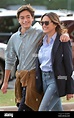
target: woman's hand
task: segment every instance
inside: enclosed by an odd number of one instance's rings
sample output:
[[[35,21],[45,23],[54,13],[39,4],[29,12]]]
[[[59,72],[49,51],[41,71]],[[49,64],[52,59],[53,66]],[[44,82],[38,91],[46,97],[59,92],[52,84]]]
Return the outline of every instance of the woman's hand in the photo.
[[[66,96],[66,100],[69,100],[74,97],[74,94],[67,94]]]

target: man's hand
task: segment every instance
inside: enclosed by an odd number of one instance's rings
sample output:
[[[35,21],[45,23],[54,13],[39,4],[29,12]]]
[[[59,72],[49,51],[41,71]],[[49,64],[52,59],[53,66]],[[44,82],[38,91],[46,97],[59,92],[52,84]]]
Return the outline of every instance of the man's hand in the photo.
[[[3,93],[3,94],[7,92],[8,84],[8,82],[11,70],[5,70],[5,75],[3,84],[1,88],[1,90]]]
[[[2,93],[3,91],[3,94],[7,92],[8,84],[9,83],[3,83],[2,87],[1,88]]]
[[[69,34],[67,33],[65,33],[61,35],[60,38],[61,42],[66,42],[70,40]]]

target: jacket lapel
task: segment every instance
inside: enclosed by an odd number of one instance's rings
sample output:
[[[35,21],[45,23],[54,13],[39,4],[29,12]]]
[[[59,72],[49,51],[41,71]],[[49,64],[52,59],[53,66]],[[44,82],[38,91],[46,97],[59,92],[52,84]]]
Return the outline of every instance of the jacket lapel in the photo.
[[[59,41],[60,37],[60,35],[58,33],[57,35],[53,45],[52,52],[52,65],[54,63],[54,59],[56,54],[56,52],[60,43],[60,39]]]

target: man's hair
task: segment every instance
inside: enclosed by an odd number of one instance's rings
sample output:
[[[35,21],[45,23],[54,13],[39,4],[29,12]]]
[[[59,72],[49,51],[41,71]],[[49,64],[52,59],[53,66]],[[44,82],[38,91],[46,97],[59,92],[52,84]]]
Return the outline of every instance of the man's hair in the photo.
[[[21,12],[26,10],[30,12],[31,16],[34,17],[35,10],[34,10],[30,4],[26,4],[28,5],[22,5],[17,11],[17,17],[18,19]]]

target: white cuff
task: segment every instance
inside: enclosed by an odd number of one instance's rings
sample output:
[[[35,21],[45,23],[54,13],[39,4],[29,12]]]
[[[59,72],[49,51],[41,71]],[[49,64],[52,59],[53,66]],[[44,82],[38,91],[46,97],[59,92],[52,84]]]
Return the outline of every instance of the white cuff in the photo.
[[[72,76],[71,76],[74,81],[74,70],[72,73]]]

